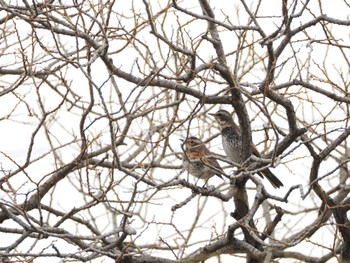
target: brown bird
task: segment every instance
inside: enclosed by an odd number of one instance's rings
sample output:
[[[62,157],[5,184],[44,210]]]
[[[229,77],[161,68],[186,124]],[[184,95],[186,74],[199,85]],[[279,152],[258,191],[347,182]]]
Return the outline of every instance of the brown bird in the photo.
[[[220,110],[214,114],[209,114],[214,116],[220,127],[221,131],[223,148],[226,154],[230,160],[236,163],[241,163],[246,160],[242,160],[242,141],[240,128],[235,124],[232,117],[230,113],[225,110]],[[270,170],[266,168],[266,169],[258,173],[261,177],[265,176],[276,189],[284,185]],[[255,156],[260,157],[261,156],[256,147],[252,144],[252,152]]]
[[[196,137],[191,136],[185,140],[181,140],[184,142],[184,168],[194,177],[206,180],[206,182],[215,175],[223,179],[221,174],[225,175],[225,173],[220,166],[217,160],[211,156],[212,154],[202,141]]]

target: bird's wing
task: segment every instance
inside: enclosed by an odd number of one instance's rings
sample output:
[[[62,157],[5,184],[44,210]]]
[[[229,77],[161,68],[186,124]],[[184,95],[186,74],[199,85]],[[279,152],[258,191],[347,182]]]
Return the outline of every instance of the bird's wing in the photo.
[[[204,149],[206,150],[201,151],[199,155],[199,159],[203,162],[202,163],[214,170],[218,176],[222,178],[220,174],[225,175],[227,174],[225,173],[216,159],[212,157],[209,157],[207,156],[212,154],[208,151],[210,150]]]

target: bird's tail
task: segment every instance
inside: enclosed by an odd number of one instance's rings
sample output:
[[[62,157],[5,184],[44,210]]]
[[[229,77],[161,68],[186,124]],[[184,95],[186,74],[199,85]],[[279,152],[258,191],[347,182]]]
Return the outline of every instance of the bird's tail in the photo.
[[[268,169],[266,169],[262,171],[261,174],[268,179],[271,184],[276,188],[278,188],[284,186],[282,182]]]

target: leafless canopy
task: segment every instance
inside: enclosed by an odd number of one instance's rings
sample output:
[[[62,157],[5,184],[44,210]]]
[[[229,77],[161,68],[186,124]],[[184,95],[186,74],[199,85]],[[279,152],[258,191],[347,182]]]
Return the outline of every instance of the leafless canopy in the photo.
[[[0,261],[61,262],[68,260],[104,262],[272,262],[278,259],[282,262],[298,261],[313,262],[350,262],[349,190],[348,158],[350,60],[349,19],[350,3],[346,0],[311,0],[169,1],[133,0],[129,1],[103,0],[0,0],[0,75],[0,223]],[[205,185],[182,170],[183,148],[179,139],[194,135],[202,139],[217,158],[226,173],[224,180],[213,178]],[[222,148],[219,128],[211,114],[220,109],[227,109],[241,127],[245,161],[239,168],[227,161]],[[268,166],[285,186],[277,190],[255,173]],[[250,143],[255,144],[264,158],[250,158]]]

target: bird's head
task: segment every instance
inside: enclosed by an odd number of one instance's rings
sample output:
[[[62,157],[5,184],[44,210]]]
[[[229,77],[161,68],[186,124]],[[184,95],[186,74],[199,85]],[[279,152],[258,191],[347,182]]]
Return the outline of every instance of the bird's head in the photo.
[[[191,136],[184,140],[182,139],[180,139],[183,143],[185,147],[185,149],[194,149],[204,146],[204,143],[198,138],[194,136]]]
[[[233,126],[234,122],[232,116],[228,111],[224,110],[220,110],[213,114],[210,113],[210,115],[214,116],[214,117],[218,123],[221,129],[225,128],[226,127]]]

